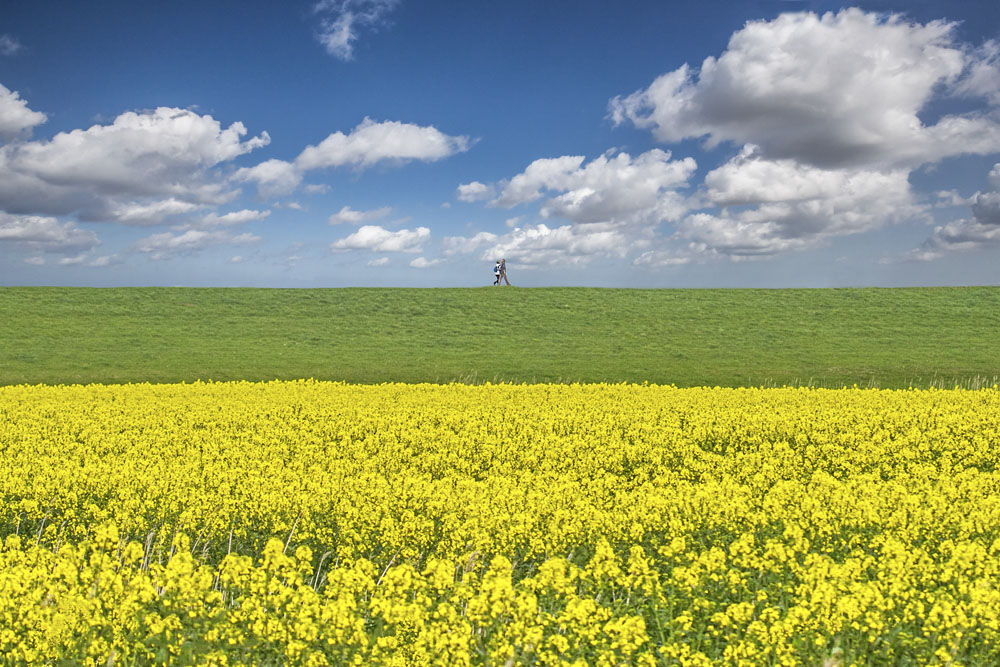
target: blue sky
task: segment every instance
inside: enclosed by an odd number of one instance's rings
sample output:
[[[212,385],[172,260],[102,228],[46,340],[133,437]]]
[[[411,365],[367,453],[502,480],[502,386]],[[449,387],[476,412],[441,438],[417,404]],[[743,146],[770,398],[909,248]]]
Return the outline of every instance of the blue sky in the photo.
[[[81,3],[38,1],[0,3],[0,285],[369,286],[477,286],[491,283],[493,260],[506,257],[512,284],[525,286],[740,287],[1000,284],[1000,4],[986,1],[882,1],[848,5],[814,1],[541,2],[469,3],[402,0],[331,0],[296,2]]]

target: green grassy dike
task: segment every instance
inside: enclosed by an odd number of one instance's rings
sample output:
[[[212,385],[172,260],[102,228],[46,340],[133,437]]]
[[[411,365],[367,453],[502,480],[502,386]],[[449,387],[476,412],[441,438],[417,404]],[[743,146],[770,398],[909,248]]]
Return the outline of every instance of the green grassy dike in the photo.
[[[732,386],[791,385],[908,387],[993,385],[1000,375],[1000,287],[873,289],[701,290],[634,290],[589,288],[353,289],[121,288],[0,287],[0,384],[165,382],[312,378],[367,383],[388,381],[639,382]]]

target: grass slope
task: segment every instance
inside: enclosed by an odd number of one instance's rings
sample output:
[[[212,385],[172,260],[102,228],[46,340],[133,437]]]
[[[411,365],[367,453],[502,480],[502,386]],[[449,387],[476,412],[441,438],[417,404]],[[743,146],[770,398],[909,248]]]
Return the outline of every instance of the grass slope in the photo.
[[[623,381],[725,386],[799,384],[898,387],[994,384],[1000,371],[1000,287],[887,289],[763,290],[628,290],[585,288],[368,289],[76,288],[0,288],[0,384],[286,379],[310,377],[368,383],[386,381]]]

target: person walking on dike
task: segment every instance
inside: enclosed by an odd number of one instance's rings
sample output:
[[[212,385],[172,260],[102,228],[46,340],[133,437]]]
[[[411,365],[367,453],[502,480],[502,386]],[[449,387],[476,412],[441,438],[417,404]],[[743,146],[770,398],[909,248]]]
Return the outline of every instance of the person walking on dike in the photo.
[[[510,286],[509,280],[507,279],[506,266],[506,261],[503,257],[500,263],[500,277],[506,284],[506,285]],[[498,284],[499,286],[499,279]]]
[[[493,269],[495,279],[493,283],[494,286],[498,286],[500,281],[501,271],[501,264],[500,260],[497,260],[495,265]]]

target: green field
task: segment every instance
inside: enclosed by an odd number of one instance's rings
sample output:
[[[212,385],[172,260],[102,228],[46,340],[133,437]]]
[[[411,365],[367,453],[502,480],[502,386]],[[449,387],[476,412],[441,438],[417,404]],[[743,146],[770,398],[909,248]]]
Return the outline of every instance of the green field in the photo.
[[[876,289],[703,290],[635,290],[590,288],[354,289],[111,288],[0,287],[0,384],[165,382],[207,380],[316,378],[366,383],[387,381],[646,382],[688,386],[792,385],[908,387],[993,385],[1000,375],[1000,287]]]

